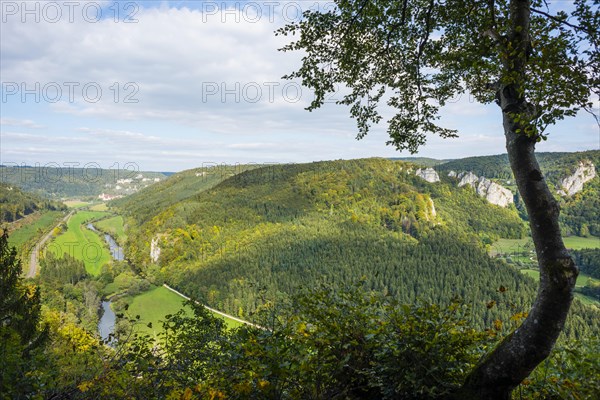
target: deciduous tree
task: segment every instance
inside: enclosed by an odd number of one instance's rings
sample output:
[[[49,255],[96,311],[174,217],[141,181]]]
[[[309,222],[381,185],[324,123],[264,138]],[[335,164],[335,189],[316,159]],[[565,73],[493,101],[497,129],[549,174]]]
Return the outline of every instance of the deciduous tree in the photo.
[[[576,0],[564,10],[553,12],[545,0],[335,0],[335,7],[305,12],[301,21],[292,23],[279,30],[277,34],[296,35],[296,40],[284,47],[284,51],[299,50],[304,52],[301,67],[286,78],[300,78],[303,84],[315,90],[315,99],[307,109],[314,110],[322,105],[339,83],[350,91],[338,103],[350,106],[350,114],[357,120],[358,138],[364,137],[372,126],[382,120],[378,107],[382,102],[395,109],[396,114],[387,121],[390,145],[413,152],[426,142],[426,134],[436,134],[444,138],[455,137],[457,132],[439,125],[439,109],[458,95],[468,92],[481,103],[495,103],[499,106],[510,163],[521,196],[526,207],[541,273],[539,291],[534,304],[523,324],[497,346],[472,372],[464,384],[460,398],[508,399],[512,390],[549,354],[563,327],[571,304],[578,271],[563,243],[558,222],[559,206],[547,185],[534,154],[536,143],[548,138],[547,128],[563,118],[576,115],[580,110],[592,111],[591,97],[600,95],[599,31],[600,21],[599,0]]]

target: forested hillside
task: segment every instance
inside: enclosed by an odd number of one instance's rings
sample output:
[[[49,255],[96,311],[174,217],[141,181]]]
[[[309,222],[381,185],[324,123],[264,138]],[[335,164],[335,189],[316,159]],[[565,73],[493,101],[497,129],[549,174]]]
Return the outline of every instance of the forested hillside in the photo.
[[[500,261],[491,260],[486,253],[484,245],[498,238],[521,238],[526,230],[514,207],[503,208],[489,204],[469,187],[457,188],[448,180],[430,184],[414,174],[416,166],[410,163],[378,159],[368,159],[266,167],[236,174],[210,189],[191,194],[202,187],[200,172],[188,171],[162,184],[163,191],[180,183],[182,194],[170,192],[172,197],[183,199],[168,206],[164,203],[157,206],[151,193],[157,186],[115,203],[126,216],[129,236],[126,252],[131,262],[144,273],[160,281],[165,281],[219,309],[247,318],[267,299],[282,299],[304,287],[311,288],[323,281],[340,288],[364,276],[369,288],[391,295],[402,302],[414,302],[417,298],[444,304],[457,295],[474,309],[472,324],[488,328],[495,320],[509,319],[512,314],[526,310],[534,293],[534,282]],[[569,328],[569,334],[581,334],[597,328],[597,317],[589,310],[578,309]]]
[[[192,197],[204,190],[211,188],[224,180],[244,171],[254,169],[259,165],[215,165],[210,167],[205,167],[184,171],[171,176],[166,180],[160,182],[122,199],[113,200],[111,205],[120,209],[123,213],[136,216],[137,225],[144,223],[148,219],[167,207]]]
[[[481,175],[491,179],[513,179],[508,160],[508,154],[500,154],[502,155],[470,157],[448,161],[435,166],[435,170],[448,172],[452,170],[457,171],[471,171],[477,175]],[[536,153],[537,159],[544,174],[550,183],[555,184],[562,178],[572,173],[576,168],[579,161],[586,159],[592,161],[597,167],[600,162],[600,150],[592,150],[581,152],[545,152]]]
[[[328,399],[350,390],[355,398],[383,398],[380,393],[400,393],[403,399],[427,391],[427,398],[443,398],[460,384],[486,350],[520,324],[534,297],[536,282],[501,260],[488,257],[489,244],[499,238],[525,238],[527,229],[514,206],[503,208],[489,203],[468,186],[456,188],[456,180],[442,175],[440,182],[430,183],[415,175],[417,166],[409,162],[369,159],[292,165],[203,168],[185,171],[130,196],[111,202],[111,210],[122,214],[104,222],[118,224],[129,261],[105,264],[98,275],[86,271],[86,260],[68,256],[57,258],[48,252],[35,281],[39,289],[17,282],[9,291],[36,293],[32,307],[8,313],[33,313],[22,321],[39,321],[38,329],[11,324],[0,328],[9,340],[0,349],[5,366],[0,378],[0,388],[12,394],[37,393],[46,398],[183,398],[192,392],[192,398],[310,398]],[[537,370],[518,388],[521,398],[563,397],[571,392],[588,399],[597,386],[599,317],[597,308],[575,302],[563,336],[549,361]],[[246,325],[232,330],[196,304],[141,325],[137,303],[129,297],[165,282],[218,309],[257,322],[268,330]],[[114,339],[99,340],[96,331],[101,296],[112,294],[115,309],[119,317]],[[598,250],[582,250],[572,253],[584,272],[597,278]],[[2,269],[20,270],[2,237]],[[30,353],[24,352],[21,338],[39,337]],[[598,287],[594,284],[583,287],[587,296],[599,297]],[[125,216],[127,231],[122,232],[121,216]],[[77,231],[77,222],[66,231]],[[142,296],[155,296],[152,289]]]
[[[564,235],[579,235],[584,236],[591,235],[600,236],[600,177],[598,176],[586,183],[581,191],[571,196],[561,196],[557,193],[560,188],[560,180],[572,175],[582,161],[591,161],[596,167],[596,171],[600,163],[600,150],[591,150],[591,151],[567,153],[537,153],[537,157],[543,172],[548,181],[550,187],[560,200],[561,206],[561,227]],[[489,179],[498,179],[515,192],[514,181],[510,168],[507,155],[472,157],[450,161],[434,167],[443,177],[451,171],[470,171],[479,176],[484,176]],[[517,206],[522,207],[520,202],[517,197]],[[506,184],[507,180],[512,184]]]
[[[57,164],[45,166],[22,166],[0,165],[0,181],[10,186],[16,186],[25,191],[35,193],[46,198],[59,199],[77,197],[82,198],[86,197],[95,198],[103,193],[114,196],[131,194],[158,181],[165,179],[167,175],[157,172],[146,172],[138,171],[137,166],[133,164],[126,164],[122,166],[115,164],[114,169],[101,169],[97,164],[93,163],[83,168],[76,168],[68,165],[61,167]]]
[[[46,199],[31,193],[26,192],[12,185],[0,183],[0,224],[6,222],[13,222],[36,211],[51,210],[63,210],[67,208],[62,203]]]

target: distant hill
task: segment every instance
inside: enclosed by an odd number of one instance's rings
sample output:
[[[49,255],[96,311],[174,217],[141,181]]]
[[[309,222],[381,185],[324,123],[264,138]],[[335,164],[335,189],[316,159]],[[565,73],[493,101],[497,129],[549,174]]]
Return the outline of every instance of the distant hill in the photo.
[[[551,190],[559,200],[561,205],[561,222],[563,234],[570,235],[585,235],[590,234],[600,236],[600,175],[585,184],[582,191],[572,196],[558,196],[561,180],[573,174],[581,161],[590,161],[596,166],[597,174],[600,166],[600,149],[582,152],[564,153],[538,153],[537,155],[542,171],[547,179]],[[513,176],[509,164],[507,154],[503,155],[472,157],[452,161],[434,166],[441,176],[447,175],[451,171],[459,172],[464,171],[470,171],[477,175],[492,179],[513,182],[511,189],[516,193]],[[519,201],[517,206],[521,207]]]
[[[224,180],[244,171],[258,168],[258,165],[222,165],[198,168],[170,174],[168,179],[155,184],[125,198],[113,200],[110,205],[116,207],[125,215],[135,215],[137,223],[143,223],[168,207],[195,196],[199,193],[213,187]]]
[[[312,287],[323,281],[344,285],[364,276],[372,289],[387,293],[405,302],[413,302],[418,298],[440,303],[458,295],[475,308],[472,323],[484,327],[496,318],[509,318],[516,309],[525,309],[532,300],[535,286],[531,280],[500,261],[492,260],[487,256],[485,245],[500,237],[515,238],[523,236],[526,229],[514,206],[503,208],[489,204],[468,187],[457,188],[454,180],[442,175],[442,182],[430,183],[415,175],[416,164],[380,159],[367,159],[273,166],[243,171],[226,170],[209,178],[204,169],[185,171],[129,197],[113,202],[126,216],[129,238],[126,250],[128,259],[143,273],[172,285],[222,310],[247,318],[267,299],[283,298],[303,287]],[[597,315],[578,307],[577,330],[598,329]],[[490,299],[505,305],[488,309],[485,305]],[[499,286],[511,287],[510,291],[498,298]]]
[[[0,170],[0,182],[20,188],[25,191],[35,193],[48,199],[81,198],[96,198],[103,193],[112,196],[123,196],[131,194],[141,189],[166,178],[163,173],[138,171],[134,169],[102,169],[93,167],[87,168],[79,168],[40,166],[19,166],[1,165]]]
[[[454,160],[438,164],[435,169],[441,172],[457,171],[470,171],[479,176],[484,176],[490,179],[511,179],[513,178],[509,163],[507,154],[473,157]],[[553,184],[557,184],[558,180],[573,173],[576,168],[579,161],[586,159],[592,161],[596,166],[600,165],[600,150],[592,150],[588,151],[567,153],[568,152],[557,152],[553,153],[547,152],[535,153],[541,168],[549,182]]]
[[[523,309],[531,302],[535,287],[533,281],[501,262],[489,259],[484,245],[499,237],[520,238],[526,230],[514,207],[502,208],[490,204],[468,188],[459,188],[447,177],[436,183],[429,183],[415,175],[416,166],[412,163],[379,159],[367,159],[276,166],[217,174],[209,180],[203,169],[182,172],[161,183],[111,204],[126,215],[129,239],[126,248],[127,257],[140,271],[154,279],[164,281],[222,310],[247,318],[267,299],[283,298],[303,287],[312,287],[323,281],[344,285],[364,276],[370,287],[410,303],[419,298],[442,303],[458,295],[476,309],[472,322],[482,327],[497,318],[509,318],[512,308]],[[581,309],[580,326],[594,326],[594,317]],[[484,304],[494,299],[502,306],[489,309]],[[501,285],[511,290],[500,298],[497,290]]]
[[[67,208],[64,204],[41,197],[32,193],[24,192],[18,187],[3,183],[0,183],[0,225],[5,222],[13,222],[37,211],[52,210],[62,210]]]
[[[423,157],[399,157],[395,158],[390,158],[390,160],[399,161],[404,161],[413,163],[419,166],[426,167],[432,167],[446,163],[453,160],[440,160],[431,158]]]

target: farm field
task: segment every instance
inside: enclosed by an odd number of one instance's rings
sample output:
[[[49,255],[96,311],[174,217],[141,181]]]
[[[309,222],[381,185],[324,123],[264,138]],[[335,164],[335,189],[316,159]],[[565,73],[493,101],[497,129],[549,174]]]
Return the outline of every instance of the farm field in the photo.
[[[585,286],[590,278],[593,282],[597,283],[600,283],[597,279],[595,279],[588,275],[580,272],[576,282],[576,287],[581,287]],[[540,275],[538,270],[530,269],[521,269],[520,271],[525,274],[532,277],[533,278],[537,281],[539,280],[539,275]]]
[[[520,239],[500,239],[492,244],[490,250],[490,255],[515,253],[524,251],[525,249],[529,250],[533,250],[533,244],[531,238],[528,237]]]
[[[77,259],[84,261],[86,269],[91,275],[98,275],[103,265],[111,261],[111,255],[103,239],[97,234],[84,227],[86,222],[100,218],[106,214],[104,212],[90,211],[80,211],[73,215],[67,222],[67,230],[55,238],[48,246],[47,251],[52,251],[57,257],[61,257],[65,253],[69,253]]]
[[[63,202],[68,208],[72,209],[77,208],[81,208],[89,205],[91,203],[78,200],[68,200]]]
[[[9,244],[16,247],[18,249],[27,242],[35,238],[39,231],[45,232],[52,227],[63,214],[61,211],[48,211],[41,215],[41,216],[30,223],[23,226],[15,230],[10,233]]]
[[[124,222],[122,216],[115,216],[101,220],[94,224],[95,227],[100,230],[107,233],[114,238],[117,242],[121,244],[125,243],[127,237],[124,230]]]
[[[107,211],[108,209],[107,205],[104,203],[100,203],[94,205],[89,208],[92,211]]]
[[[584,304],[600,306],[600,302],[590,296],[586,296],[580,293],[575,293],[575,297],[584,303]],[[590,279],[596,283],[600,283],[597,279],[595,279],[584,273],[580,273],[576,282],[576,287],[581,287],[585,286]],[[540,274],[538,270],[530,269],[521,269],[520,272],[531,277],[537,281],[539,281]]]
[[[570,236],[564,238],[565,245],[568,249],[572,249],[577,250],[587,248],[600,248],[600,237],[584,237]]]
[[[167,288],[160,286],[133,297],[129,302],[129,308],[127,313],[131,318],[140,315],[140,323],[138,326],[139,332],[154,335],[159,333],[162,329],[162,322],[166,315],[175,313],[180,310],[183,306],[184,299]],[[228,327],[234,328],[240,325],[240,323],[223,317],[219,315],[214,315],[220,318],[224,318]],[[148,322],[152,322],[152,329],[147,326]],[[192,309],[188,309],[190,313]]]
[[[532,250],[534,249],[531,237],[519,239],[500,239],[491,245],[490,254],[493,256],[500,253],[503,254],[507,254],[521,252],[525,250]],[[568,236],[563,238],[567,248],[577,250],[585,248],[600,248],[600,237],[590,237]]]

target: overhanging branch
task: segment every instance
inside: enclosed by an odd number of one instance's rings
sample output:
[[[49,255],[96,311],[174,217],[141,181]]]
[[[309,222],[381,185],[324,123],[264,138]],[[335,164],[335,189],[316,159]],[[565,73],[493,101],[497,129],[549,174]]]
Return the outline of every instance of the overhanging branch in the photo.
[[[544,16],[549,18],[557,22],[572,28],[576,30],[577,31],[581,31],[586,33],[591,34],[588,30],[580,26],[570,23],[567,21],[550,14],[543,11],[532,8],[530,8],[530,11]]]

